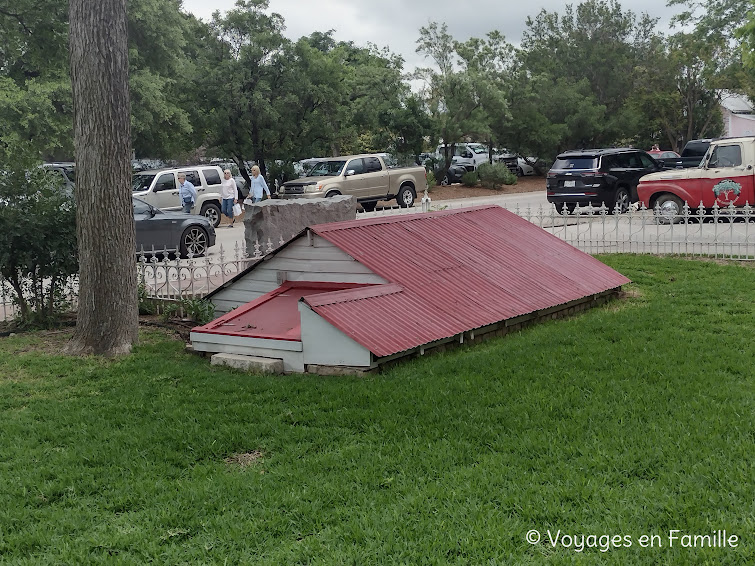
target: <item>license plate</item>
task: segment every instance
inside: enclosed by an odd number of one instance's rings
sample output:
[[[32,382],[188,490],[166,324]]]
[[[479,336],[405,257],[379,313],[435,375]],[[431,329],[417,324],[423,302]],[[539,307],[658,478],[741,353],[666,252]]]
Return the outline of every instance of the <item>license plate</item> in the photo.
[[[575,181],[573,180],[568,180],[564,181],[564,187],[575,187]]]

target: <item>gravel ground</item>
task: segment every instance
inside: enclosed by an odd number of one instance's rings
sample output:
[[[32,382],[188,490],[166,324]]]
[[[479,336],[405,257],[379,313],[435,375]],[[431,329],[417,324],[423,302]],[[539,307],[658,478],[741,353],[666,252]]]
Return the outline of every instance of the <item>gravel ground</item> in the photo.
[[[505,186],[500,190],[495,190],[478,187],[471,187],[458,184],[447,186],[435,186],[429,191],[430,196],[434,201],[473,197],[540,191],[545,191],[545,178],[537,176],[529,176],[527,177],[520,177],[515,185]],[[417,196],[421,199],[421,194]]]

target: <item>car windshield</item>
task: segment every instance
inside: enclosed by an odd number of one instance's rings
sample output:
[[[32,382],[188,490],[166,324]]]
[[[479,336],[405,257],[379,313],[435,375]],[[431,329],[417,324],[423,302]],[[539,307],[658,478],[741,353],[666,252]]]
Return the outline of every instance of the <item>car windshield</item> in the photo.
[[[132,178],[132,189],[134,192],[148,190],[155,176],[155,173],[135,173]]]
[[[488,150],[487,147],[481,144],[468,144],[468,146],[467,146],[470,150],[476,154],[480,154],[487,153]]]
[[[563,157],[561,158],[557,158],[552,168],[558,170],[574,170],[593,169],[597,168],[597,157]]]
[[[306,177],[327,176],[336,176],[340,174],[346,162],[344,161],[320,161],[307,173]]]

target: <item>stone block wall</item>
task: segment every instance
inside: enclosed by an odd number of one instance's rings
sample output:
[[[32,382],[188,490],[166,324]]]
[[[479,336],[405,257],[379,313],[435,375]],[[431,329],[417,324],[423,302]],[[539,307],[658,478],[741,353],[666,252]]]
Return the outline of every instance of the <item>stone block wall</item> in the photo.
[[[264,253],[268,241],[272,242],[273,249],[279,248],[281,240],[285,242],[308,226],[339,221],[354,220],[356,216],[356,197],[340,195],[330,198],[302,199],[269,199],[250,205],[245,205],[244,221],[245,233],[245,242],[248,253],[253,253],[257,241]]]

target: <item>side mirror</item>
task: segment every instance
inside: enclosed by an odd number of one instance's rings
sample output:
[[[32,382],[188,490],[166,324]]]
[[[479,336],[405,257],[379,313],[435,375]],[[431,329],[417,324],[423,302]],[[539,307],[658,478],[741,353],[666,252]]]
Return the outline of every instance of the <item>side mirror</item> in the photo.
[[[666,168],[665,167],[665,160],[660,159],[656,161],[660,169]]]

